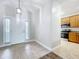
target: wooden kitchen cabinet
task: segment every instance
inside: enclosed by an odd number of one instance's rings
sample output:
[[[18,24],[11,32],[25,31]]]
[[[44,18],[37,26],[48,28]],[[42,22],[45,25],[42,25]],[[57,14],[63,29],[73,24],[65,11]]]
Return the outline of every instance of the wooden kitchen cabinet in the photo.
[[[72,16],[68,18],[70,19],[70,26],[71,28],[76,27],[77,27],[76,18],[76,16]]]
[[[65,24],[69,24],[71,28],[78,28],[79,26],[79,15],[76,15],[67,17],[61,19],[61,25]]]
[[[65,24],[65,18],[62,18],[61,21],[61,25],[64,24]]]
[[[76,15],[76,22],[78,28],[79,26],[79,15]]]
[[[79,15],[77,15],[69,17],[70,21],[70,27],[73,28],[78,28],[79,26]]]
[[[69,32],[69,37],[68,41],[72,42],[79,43],[79,33],[73,32]]]
[[[69,17],[66,17],[64,18],[61,19],[61,24],[69,24]]]

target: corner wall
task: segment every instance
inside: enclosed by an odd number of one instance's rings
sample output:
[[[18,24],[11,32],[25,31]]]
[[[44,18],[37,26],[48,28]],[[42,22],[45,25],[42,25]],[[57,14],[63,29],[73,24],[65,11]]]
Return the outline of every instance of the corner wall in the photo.
[[[60,45],[60,39],[59,41],[60,37],[60,30],[59,17],[57,17],[57,14],[52,14],[52,2],[50,2],[52,1],[48,2],[48,4],[47,4],[40,9],[40,16],[38,29],[37,34],[37,41],[41,43],[42,44],[44,45],[42,46],[49,48],[47,49],[53,50],[53,48],[57,46],[59,43]]]

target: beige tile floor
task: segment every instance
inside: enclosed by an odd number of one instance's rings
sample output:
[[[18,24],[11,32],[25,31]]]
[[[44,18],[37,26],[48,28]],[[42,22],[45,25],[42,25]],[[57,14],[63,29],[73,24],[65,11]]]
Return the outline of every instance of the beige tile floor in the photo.
[[[35,42],[31,42],[27,43],[28,44],[24,43],[20,44],[7,47],[3,48],[0,48],[0,59],[39,59],[39,57],[41,57],[50,52],[51,51],[49,51],[41,46]]]
[[[62,59],[79,59],[79,44],[74,43],[65,41],[61,41],[61,45],[57,46],[59,47],[57,48],[52,52],[54,52],[58,55],[62,57],[64,58]]]

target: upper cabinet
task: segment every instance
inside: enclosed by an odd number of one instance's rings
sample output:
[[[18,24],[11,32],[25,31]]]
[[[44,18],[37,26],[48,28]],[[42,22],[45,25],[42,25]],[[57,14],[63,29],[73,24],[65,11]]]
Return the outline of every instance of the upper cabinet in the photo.
[[[70,21],[69,17],[64,17],[66,18],[62,18],[61,21],[61,26],[62,28],[66,28],[70,27]]]
[[[77,27],[79,27],[79,15],[77,15],[76,18]]]
[[[70,27],[72,28],[73,27],[77,27],[76,20],[76,16],[71,16],[70,18],[69,16],[70,22]]]
[[[61,19],[61,27],[62,27],[65,28],[63,27],[68,28],[69,27],[74,28],[78,28],[79,26],[79,15],[76,15],[67,17]]]
[[[66,18],[62,18],[61,20],[61,24],[69,24],[69,18],[68,17]]]

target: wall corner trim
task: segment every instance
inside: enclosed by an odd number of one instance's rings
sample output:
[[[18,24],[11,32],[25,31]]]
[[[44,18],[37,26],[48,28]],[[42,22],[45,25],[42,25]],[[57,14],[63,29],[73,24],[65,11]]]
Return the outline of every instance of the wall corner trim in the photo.
[[[52,48],[48,47],[42,43],[36,40],[36,42],[42,46],[50,51],[52,51]]]

